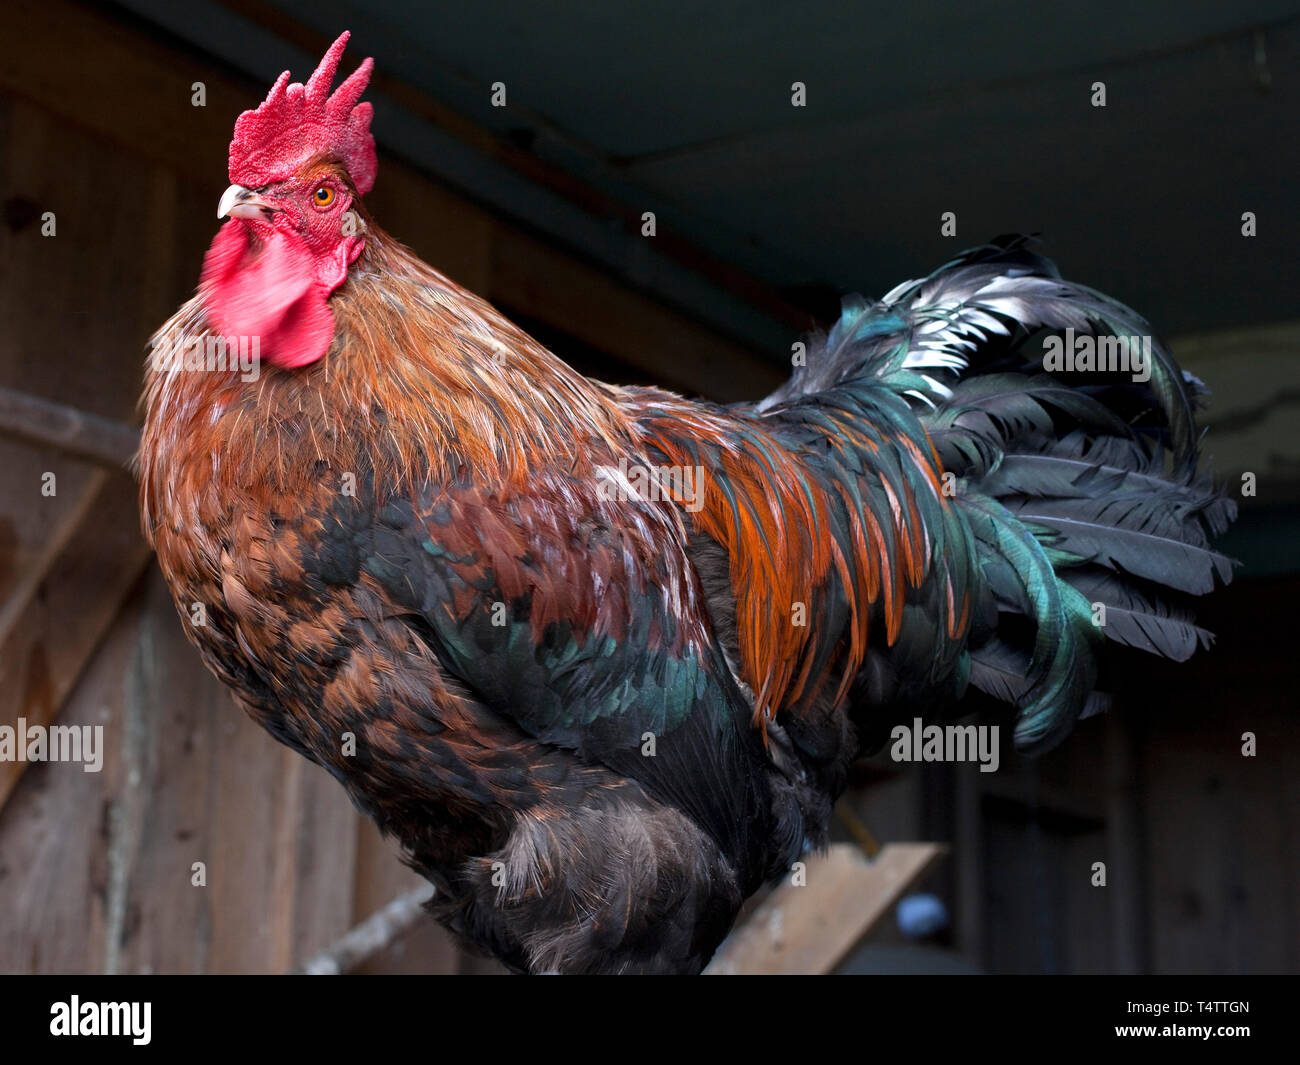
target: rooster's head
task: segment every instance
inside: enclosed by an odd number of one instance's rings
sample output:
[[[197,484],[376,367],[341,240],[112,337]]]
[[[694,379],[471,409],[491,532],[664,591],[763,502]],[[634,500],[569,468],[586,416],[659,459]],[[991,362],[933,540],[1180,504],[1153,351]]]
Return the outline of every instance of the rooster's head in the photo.
[[[263,359],[288,369],[314,363],[328,351],[335,328],[327,297],[347,279],[348,270],[364,249],[366,224],[357,200],[374,186],[377,159],[370,130],[371,104],[358,102],[368,82],[373,64],[369,58],[330,96],[330,91],[349,33],[336,39],[306,84],[288,83],[288,70],[277,79],[262,105],[237,119],[229,156],[230,186],[220,200],[217,216],[230,219],[219,231],[205,259],[199,291],[213,329],[226,336],[257,337]]]

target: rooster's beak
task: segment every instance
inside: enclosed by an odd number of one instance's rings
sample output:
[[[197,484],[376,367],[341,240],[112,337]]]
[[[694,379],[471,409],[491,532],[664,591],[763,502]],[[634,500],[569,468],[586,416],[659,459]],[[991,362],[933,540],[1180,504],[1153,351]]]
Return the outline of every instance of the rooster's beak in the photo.
[[[224,193],[219,202],[217,218],[234,217],[268,220],[273,213],[279,210],[277,206],[251,191],[239,185],[231,185]]]

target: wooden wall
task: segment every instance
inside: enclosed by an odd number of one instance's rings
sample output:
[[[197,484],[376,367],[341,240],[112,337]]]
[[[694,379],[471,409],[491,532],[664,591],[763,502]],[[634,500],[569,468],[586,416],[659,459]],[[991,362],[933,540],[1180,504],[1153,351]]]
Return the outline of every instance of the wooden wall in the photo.
[[[336,784],[322,771],[273,742],[233,707],[227,693],[207,675],[183,637],[160,579],[152,571],[137,583],[60,717],[62,724],[103,724],[108,753],[102,773],[87,773],[72,765],[36,765],[27,772],[0,816],[0,876],[12,918],[0,923],[0,968],[6,971],[209,972],[278,972],[299,964],[378,906],[418,882],[362,822]],[[422,961],[429,970],[453,970],[458,958],[439,936]],[[206,885],[193,884],[195,862],[204,863]]]

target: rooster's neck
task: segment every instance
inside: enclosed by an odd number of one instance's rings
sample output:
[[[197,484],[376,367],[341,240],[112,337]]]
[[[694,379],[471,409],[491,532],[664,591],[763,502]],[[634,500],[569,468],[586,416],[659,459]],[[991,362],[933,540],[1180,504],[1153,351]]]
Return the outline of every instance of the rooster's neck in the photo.
[[[252,380],[241,372],[148,368],[142,475],[146,514],[178,508],[203,510],[204,500],[187,496],[245,492],[251,484],[270,498],[311,490],[312,485],[350,473],[401,492],[413,478],[445,483],[467,477],[505,489],[519,488],[543,465],[577,471],[626,453],[633,433],[612,389],[580,376],[484,301],[431,268],[374,226],[367,231],[365,252],[329,301],[336,329],[328,355],[310,366],[286,370],[262,363]],[[183,345],[210,332],[201,302],[195,297],[153,339],[154,348]]]
[[[503,481],[520,483],[541,464],[583,465],[595,455],[625,450],[631,433],[614,390],[581,376],[483,300],[434,270],[380,229],[368,231],[365,252],[331,302],[337,329],[322,394],[346,410],[367,410],[382,423],[371,426],[381,450],[395,440],[394,464],[387,472],[396,478],[422,460],[435,478],[454,478],[467,467],[477,472],[492,471]]]

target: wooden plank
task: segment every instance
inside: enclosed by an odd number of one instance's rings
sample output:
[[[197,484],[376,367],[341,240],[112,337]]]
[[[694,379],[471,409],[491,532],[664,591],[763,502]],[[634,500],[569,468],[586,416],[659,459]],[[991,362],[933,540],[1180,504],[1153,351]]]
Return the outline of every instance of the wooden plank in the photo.
[[[212,951],[214,886],[220,863],[211,848],[211,805],[224,799],[217,793],[211,734],[220,715],[231,713],[230,703],[187,642],[158,572],[154,571],[145,580],[134,635],[135,653],[116,684],[127,693],[122,715],[112,722],[115,745],[121,756],[110,783],[115,814],[104,860],[108,868],[104,930],[106,971],[133,973],[198,973],[206,971]],[[194,862],[204,862],[203,884],[195,884]],[[250,909],[261,900],[247,898]]]
[[[710,975],[789,975],[829,973],[847,956],[863,936],[890,911],[902,895],[945,855],[947,847],[933,843],[888,843],[874,861],[868,861],[856,846],[841,843],[806,861],[806,885],[784,882],[755,910],[746,923],[725,942],[705,972]]]
[[[39,763],[23,776],[0,814],[0,895],[4,899],[6,919],[0,920],[0,973],[90,973],[102,971],[105,959],[105,904],[109,889],[108,855],[116,818],[118,784],[123,778],[118,727],[125,715],[126,693],[123,678],[137,649],[138,594],[133,596],[67,702],[61,724],[76,727],[103,727],[103,764],[100,772],[87,772],[76,763]]]
[[[1281,706],[1277,689],[1260,683],[1237,689],[1233,707],[1213,699],[1203,711],[1179,699],[1179,710],[1189,712],[1186,722],[1162,721],[1158,740],[1147,749],[1145,771],[1150,781],[1144,829],[1151,846],[1146,863],[1150,892],[1152,971],[1167,973],[1293,973],[1300,958],[1300,912],[1295,841],[1300,823],[1300,789],[1295,768],[1300,755],[1300,736],[1293,723],[1294,705]],[[1254,759],[1240,756],[1242,731],[1256,732],[1261,752]],[[1216,718],[1207,712],[1210,707],[1226,709]]]
[[[42,570],[42,577],[27,594],[13,596],[0,633],[0,724],[13,724],[23,717],[31,724],[47,725],[53,721],[109,626],[120,605],[148,561],[149,553],[139,533],[135,487],[124,475],[101,475],[83,508],[68,519],[71,527]],[[0,807],[29,763],[24,761],[0,761]]]
[[[309,949],[303,948],[295,927],[300,886],[294,865],[298,856],[293,840],[300,820],[302,776],[324,772],[273,741],[236,707],[224,691],[213,753],[215,775],[213,801],[208,813],[208,851],[212,950],[206,971],[217,973],[267,973],[288,970],[347,929],[348,919],[340,915],[334,927]],[[330,868],[328,877],[341,879],[350,885],[353,874],[349,861]],[[347,802],[341,789],[335,788],[329,801]]]
[[[993,775],[981,783],[981,793],[985,796],[1001,799],[1028,809],[1041,809],[1082,822],[1092,822],[1099,826],[1104,819],[1105,804],[1087,793],[1096,790],[1096,785],[1080,777],[1078,789],[1073,789],[1057,784],[1045,783],[1042,776],[1034,777],[1032,771],[1018,773],[1013,770]],[[1047,766],[1055,752],[1032,764],[1035,770]],[[1070,737],[1078,748],[1085,742],[1080,731]],[[1084,761],[1076,751],[1070,755],[1071,763]],[[1094,767],[1088,766],[1088,776],[1098,776]],[[1060,752],[1070,745],[1063,745]]]
[[[0,384],[105,417],[127,419],[135,413],[147,337],[192,290],[196,277],[180,278],[174,271],[175,182],[164,169],[67,120],[25,102],[0,96],[11,118],[10,166],[0,173],[0,198],[25,205],[31,215],[22,224],[0,226],[0,247],[6,275],[0,289],[0,319],[5,343],[0,346]],[[54,235],[43,235],[40,214],[47,211],[54,215]]]
[[[283,753],[297,768],[296,818],[290,828],[293,844],[286,850],[293,873],[292,917],[289,961],[283,969],[296,967],[347,932],[354,925],[356,840],[361,820],[343,788],[324,770],[287,749]],[[268,735],[263,741],[274,743]]]
[[[78,765],[40,765],[24,777],[0,818],[0,890],[21,906],[24,921],[0,922],[0,971],[173,973],[274,972],[285,957],[296,964],[336,938],[351,922],[356,813],[331,777],[275,743],[240,711],[186,642],[160,578],[155,573],[130,600],[68,702],[64,723],[103,725],[105,758],[101,773],[84,773]],[[206,885],[192,883],[195,860],[206,864]]]
[[[104,936],[108,971],[153,973],[278,972],[305,959],[341,934],[351,923],[356,814],[343,791],[326,773],[277,743],[240,711],[227,689],[209,674],[186,639],[160,575],[153,573],[126,683],[126,712],[113,729],[124,757],[113,785],[114,819],[105,861],[109,869]],[[203,863],[203,883],[195,883],[195,862]]]
[[[62,498],[44,495],[41,490],[43,479],[28,484],[25,491],[13,497],[15,503],[26,502],[28,506],[14,508],[42,511],[47,524],[39,542],[28,545],[25,562],[14,572],[6,572],[5,588],[6,597],[0,605],[0,647],[10,638],[23,619],[25,613],[81,526],[93,511],[109,479],[108,471],[98,470],[76,472],[88,474],[82,478],[57,480],[60,471],[51,471],[56,480],[51,483],[62,488]],[[31,460],[29,449],[23,448],[23,458]],[[13,564],[7,557],[3,562],[6,570]]]

